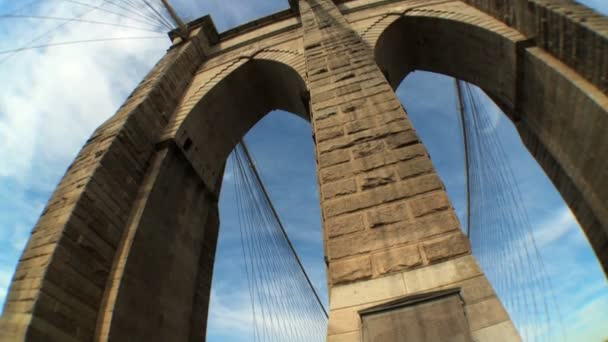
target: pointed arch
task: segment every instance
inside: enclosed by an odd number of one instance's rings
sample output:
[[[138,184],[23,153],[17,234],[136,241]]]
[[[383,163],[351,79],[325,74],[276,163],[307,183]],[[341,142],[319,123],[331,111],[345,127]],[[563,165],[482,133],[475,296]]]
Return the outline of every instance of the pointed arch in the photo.
[[[222,170],[223,165],[216,162],[225,160],[236,144],[255,124],[270,111],[278,109],[293,113],[307,120],[309,119],[306,83],[299,73],[286,63],[263,58],[245,59],[241,58],[228,67],[218,82],[194,103],[196,98],[185,101],[182,108],[177,109],[181,119],[178,125],[171,127],[171,136],[210,188]]]
[[[126,338],[140,340],[199,340],[204,337],[211,285],[211,280],[218,234],[218,198],[226,159],[235,146],[250,129],[269,112],[276,109],[288,111],[308,120],[306,84],[298,72],[285,63],[261,58],[238,58],[199,74],[175,112],[140,190],[140,199],[133,210],[106,289],[96,334],[99,339],[120,340]],[[159,323],[153,333],[146,327],[149,320]],[[162,279],[157,279],[155,274],[168,275]],[[148,263],[155,266],[154,271],[149,268]],[[160,297],[164,300],[149,300]]]
[[[604,269],[608,272],[608,188],[607,177],[608,163],[605,158],[597,158],[598,151],[608,151],[608,140],[604,133],[608,125],[608,97],[598,88],[584,79],[575,71],[541,48],[534,46],[533,42],[514,29],[488,15],[459,1],[439,6],[432,5],[406,10],[400,15],[376,21],[383,29],[368,30],[376,33],[378,38],[368,37],[367,41],[374,42],[375,59],[395,89],[411,71],[422,70],[445,74],[477,85],[487,93],[515,124],[525,145],[547,174],[577,217]]]

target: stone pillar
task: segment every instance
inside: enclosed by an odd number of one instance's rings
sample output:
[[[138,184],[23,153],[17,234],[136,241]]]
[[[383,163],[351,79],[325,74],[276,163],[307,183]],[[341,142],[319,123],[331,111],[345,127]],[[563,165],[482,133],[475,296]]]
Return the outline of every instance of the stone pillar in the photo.
[[[138,196],[116,257],[104,295],[102,308],[98,317],[96,339],[100,341],[185,341],[190,339],[196,329],[203,329],[206,317],[212,270],[218,233],[217,202],[216,192],[208,189],[177,146],[167,145],[154,157]],[[201,330],[198,337],[205,333]]]
[[[463,234],[453,208],[425,148],[420,141],[400,102],[375,62],[372,51],[350,27],[332,0],[300,0],[300,10],[304,33],[305,54],[311,95],[312,122],[315,136],[330,300],[330,313],[328,341],[361,341],[361,320],[358,311],[405,296],[460,286],[471,334],[479,341],[494,341],[498,336],[505,340],[520,340],[511,321],[473,257],[468,240]]]
[[[190,342],[198,342],[205,341],[206,337],[211,290],[216,248],[220,224],[217,203],[210,210],[204,229],[204,235],[202,249],[200,254],[196,279],[196,285],[190,320]]]

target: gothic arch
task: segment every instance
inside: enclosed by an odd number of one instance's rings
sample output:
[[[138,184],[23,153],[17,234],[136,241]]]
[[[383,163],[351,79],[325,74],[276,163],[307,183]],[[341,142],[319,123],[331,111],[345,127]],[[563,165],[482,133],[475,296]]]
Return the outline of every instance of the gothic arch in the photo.
[[[308,120],[307,96],[306,84],[298,72],[287,64],[266,58],[238,59],[229,73],[220,75],[221,80],[208,91],[202,95],[185,100],[183,106],[178,109],[178,115],[182,118],[174,125],[170,125],[168,130],[186,156],[208,185],[213,185],[214,180],[222,174],[222,165],[217,165],[216,161],[226,159],[236,144],[246,133],[256,123],[271,110],[280,109],[297,115]]]
[[[219,227],[217,203],[226,159],[235,146],[249,130],[270,111],[278,109],[289,111],[308,120],[308,114],[305,82],[296,71],[284,63],[260,58],[251,58],[229,62],[230,72],[217,74],[219,79],[204,95],[188,95],[176,111],[176,115],[188,108],[186,115],[180,120],[177,129],[172,129],[176,137],[159,144],[163,147],[152,160],[152,175],[143,184],[146,204],[134,208],[141,211],[128,227],[127,243],[121,246],[104,298],[103,313],[98,319],[97,337],[103,340],[128,336],[137,340],[200,340],[204,338],[215,249]],[[151,320],[157,322],[159,329],[151,333],[146,324]],[[142,260],[150,261],[156,268],[152,273]],[[168,275],[171,280],[157,279],[157,273]],[[165,298],[161,303],[150,298]],[[142,312],[150,312],[146,317]]]
[[[605,272],[608,272],[608,195],[606,179],[608,164],[605,159],[594,155],[594,150],[608,151],[607,141],[600,138],[608,125],[608,97],[592,84],[581,78],[576,72],[542,49],[533,46],[533,42],[518,32],[486,14],[460,3],[434,10],[432,6],[421,9],[406,10],[400,15],[388,15],[375,23],[383,29],[370,30],[377,33],[365,37],[368,42],[375,43],[374,50],[377,63],[395,89],[411,71],[422,70],[445,74],[477,85],[487,93],[515,124],[525,145],[547,174],[575,214],[592,245]]]
[[[370,39],[375,44],[374,49],[377,62],[386,74],[391,84],[395,90],[408,73],[415,70],[425,70],[452,76],[480,86],[502,107],[512,107],[516,97],[515,76],[516,78],[517,46],[527,40],[522,34],[489,16],[461,3],[440,7],[436,9],[432,7],[412,9],[400,15],[391,15],[378,24],[384,26],[383,30],[378,30],[376,36]]]

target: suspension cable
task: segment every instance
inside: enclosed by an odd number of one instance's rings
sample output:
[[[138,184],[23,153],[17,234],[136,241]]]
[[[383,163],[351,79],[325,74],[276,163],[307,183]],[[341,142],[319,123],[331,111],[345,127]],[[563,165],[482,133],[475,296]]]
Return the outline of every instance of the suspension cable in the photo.
[[[469,158],[470,154],[469,151],[468,136],[467,131],[465,127],[465,119],[464,104],[462,94],[462,90],[458,79],[454,79],[458,100],[458,105],[460,116],[460,121],[462,129],[465,160],[465,167],[466,189],[466,203],[467,212],[466,231],[469,238],[471,237],[470,232],[471,210],[471,193],[469,169]]]
[[[299,267],[305,277],[308,284],[313,292],[316,299],[325,316],[328,317],[328,313],[323,304],[318,293],[312,283],[290,239],[289,238],[276,210],[270,199],[269,195],[266,189],[255,164],[250,154],[246,144],[244,140],[240,144],[242,145],[244,153],[251,168],[260,186],[264,196],[269,204],[270,208],[275,219],[278,223],[281,231],[290,249],[294,256],[297,261]]]

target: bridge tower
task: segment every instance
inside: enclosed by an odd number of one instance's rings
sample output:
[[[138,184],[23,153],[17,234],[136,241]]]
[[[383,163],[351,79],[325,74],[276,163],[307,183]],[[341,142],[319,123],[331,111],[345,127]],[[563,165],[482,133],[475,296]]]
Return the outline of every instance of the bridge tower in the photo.
[[[430,158],[393,90],[413,70],[426,70],[446,74],[478,85],[514,120],[522,138],[575,213],[605,270],[608,266],[608,166],[608,73],[608,19],[568,0],[352,0],[293,0],[289,9],[218,34],[209,16],[190,22],[187,40],[176,32],[170,34],[173,45],[112,118],[97,129],[66,172],[35,227],[13,278],[0,323],[0,341],[197,341],[205,338],[209,294],[219,225],[217,202],[226,158],[243,135],[270,110],[281,109],[301,116],[311,122],[317,158],[330,303],[328,341],[386,341],[399,340],[518,341],[519,335],[477,263]]]

